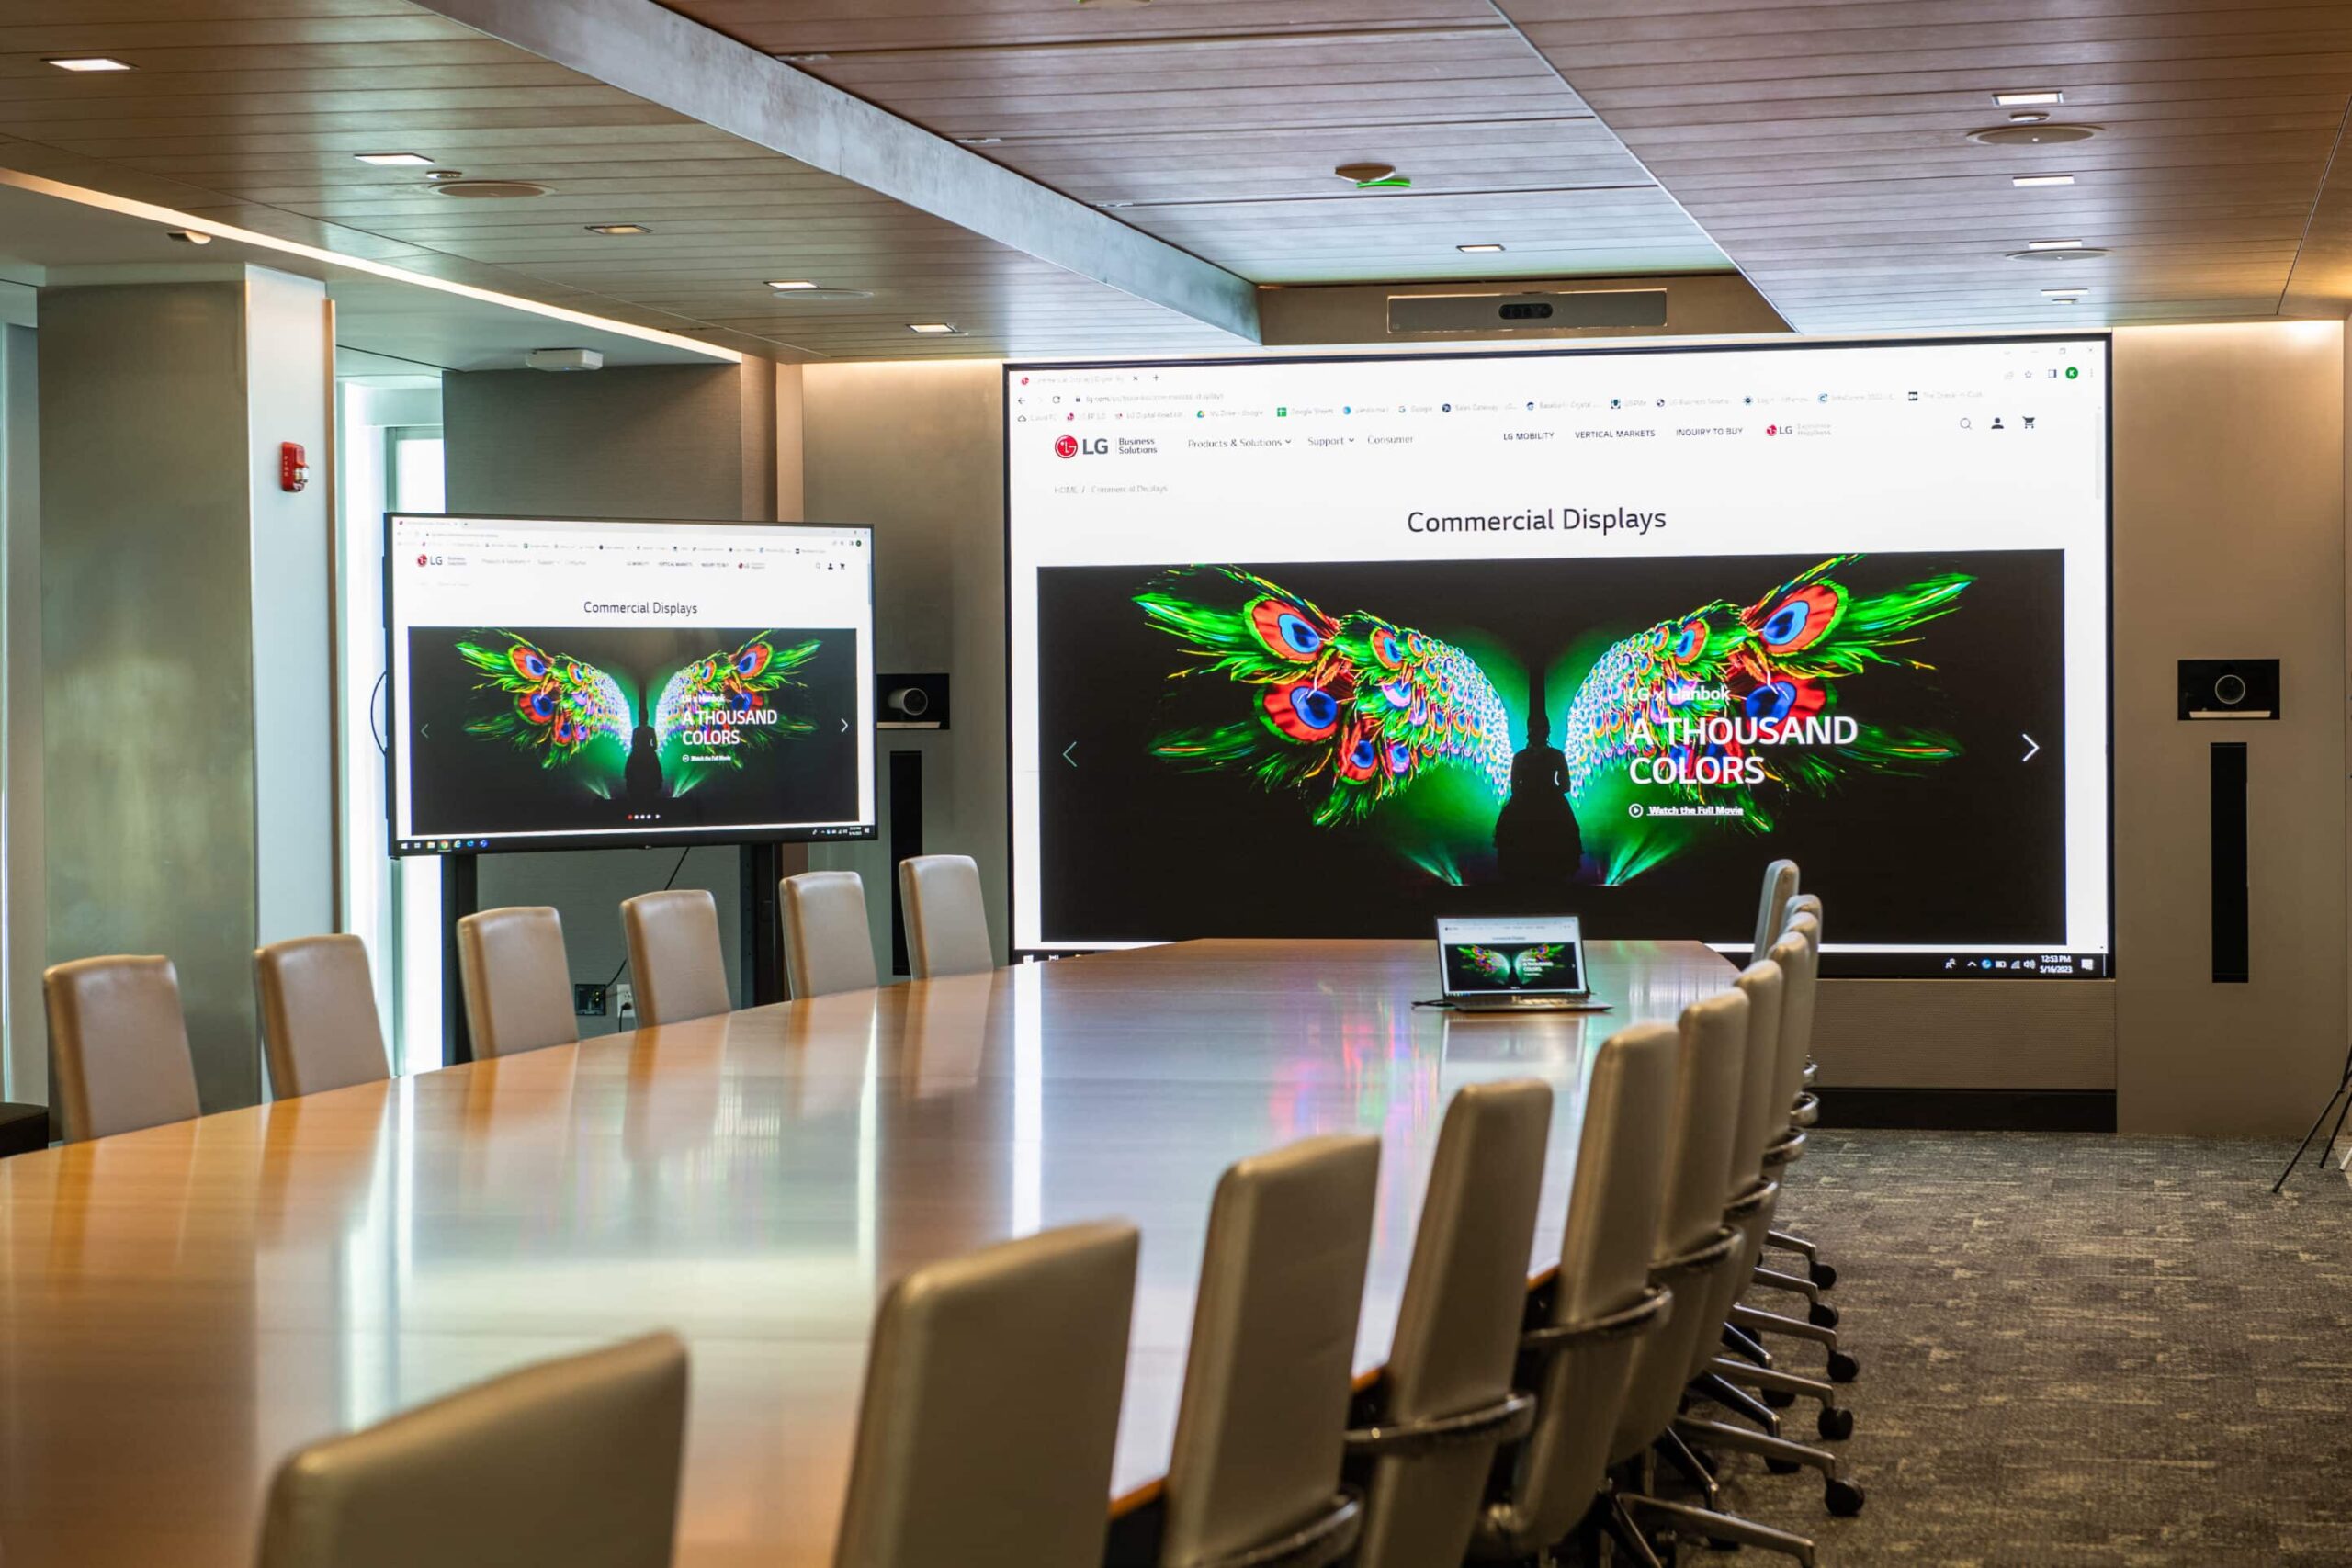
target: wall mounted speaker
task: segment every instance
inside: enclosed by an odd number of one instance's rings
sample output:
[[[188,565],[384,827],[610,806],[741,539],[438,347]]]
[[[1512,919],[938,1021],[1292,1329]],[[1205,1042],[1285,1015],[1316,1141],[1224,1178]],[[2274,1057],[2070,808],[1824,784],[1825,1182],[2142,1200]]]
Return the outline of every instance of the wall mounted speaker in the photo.
[[[2185,660],[2178,661],[2178,718],[2182,720],[2277,720],[2280,713],[2280,668],[2278,660]]]
[[[877,674],[876,703],[877,728],[884,729],[946,729],[949,726],[949,677],[944,673],[906,674]]]

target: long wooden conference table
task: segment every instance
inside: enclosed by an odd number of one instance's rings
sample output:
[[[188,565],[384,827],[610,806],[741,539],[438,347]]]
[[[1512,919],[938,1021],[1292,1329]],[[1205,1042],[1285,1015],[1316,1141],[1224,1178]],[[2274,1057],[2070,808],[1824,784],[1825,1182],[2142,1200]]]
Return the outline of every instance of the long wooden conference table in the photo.
[[[1605,1035],[1633,1021],[1663,1021],[1731,981],[1731,966],[1699,943],[1592,943],[1588,959],[1606,1012],[1460,1019],[1411,1005],[1436,988],[1428,942],[1203,942],[1110,953],[759,1009],[402,1078],[0,1160],[0,1562],[11,1568],[250,1568],[266,1483],[287,1451],[533,1360],[667,1325],[691,1345],[692,1402],[677,1562],[691,1568],[830,1565],[873,1312],[887,1285],[916,1266],[1047,1225],[1122,1215],[1142,1227],[1142,1258],[1114,1485],[1132,1495],[1164,1471],[1211,1192],[1224,1166],[1309,1134],[1362,1129],[1384,1138],[1381,1193],[1357,1358],[1367,1370],[1385,1359],[1442,1113],[1453,1089],[1476,1080],[1538,1075],[1558,1092],[1533,1270],[1555,1258],[1591,1059]]]

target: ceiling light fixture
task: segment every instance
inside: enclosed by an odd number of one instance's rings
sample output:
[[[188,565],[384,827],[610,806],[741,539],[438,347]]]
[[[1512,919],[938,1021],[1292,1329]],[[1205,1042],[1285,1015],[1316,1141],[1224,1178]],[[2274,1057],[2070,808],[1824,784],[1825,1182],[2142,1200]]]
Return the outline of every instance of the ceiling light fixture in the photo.
[[[2073,302],[2080,299],[2088,293],[2087,288],[2075,287],[2067,288],[2046,288],[2041,291],[2045,299],[2056,301]]]
[[[2013,176],[2012,185],[2018,188],[2033,188],[2074,186],[2076,177],[2070,174],[2051,174]]]
[[[131,65],[109,57],[63,57],[47,59],[45,62],[56,68],[75,73],[113,73],[129,71],[134,69]]]
[[[2045,111],[2021,111],[2010,114],[2008,118],[2013,124],[2036,124],[2047,121],[2052,117]]]
[[[2060,90],[2039,89],[2035,90],[2017,90],[1995,93],[1992,97],[1996,105],[2006,107],[2019,107],[2044,105],[2056,105],[2064,102],[2064,94]]]
[[[207,245],[211,243],[212,235],[201,231],[187,230],[167,231],[166,238],[172,241],[198,246]]]
[[[433,165],[435,160],[422,154],[411,152],[379,152],[355,154],[356,160],[375,166],[405,167],[421,167]]]
[[[812,290],[820,287],[814,280],[798,279],[788,280],[768,280],[765,285],[772,289],[782,291]]]
[[[931,335],[942,335],[961,334],[963,329],[953,324],[942,322],[908,323],[908,330],[919,334]]]
[[[636,236],[649,234],[652,231],[648,226],[630,222],[587,225],[587,231],[602,235],[616,237]]]
[[[2025,248],[2030,251],[2078,250],[2084,248],[2085,242],[2078,238],[2064,239],[2029,240]]]
[[[1464,254],[1501,254],[1507,249],[1503,244],[1493,243],[1457,244],[1457,251]]]
[[[969,147],[1000,145],[1003,139],[999,136],[975,136],[956,139],[957,145]]]

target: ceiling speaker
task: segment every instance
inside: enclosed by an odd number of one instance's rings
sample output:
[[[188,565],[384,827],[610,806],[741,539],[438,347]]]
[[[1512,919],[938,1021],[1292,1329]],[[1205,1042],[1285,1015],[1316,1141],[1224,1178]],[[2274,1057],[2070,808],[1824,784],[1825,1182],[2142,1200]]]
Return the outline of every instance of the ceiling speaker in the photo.
[[[2052,145],[2083,141],[2097,136],[2103,127],[2076,123],[2044,123],[2041,124],[2008,124],[1978,130],[1969,133],[1969,140],[1982,144],[1997,146]]]

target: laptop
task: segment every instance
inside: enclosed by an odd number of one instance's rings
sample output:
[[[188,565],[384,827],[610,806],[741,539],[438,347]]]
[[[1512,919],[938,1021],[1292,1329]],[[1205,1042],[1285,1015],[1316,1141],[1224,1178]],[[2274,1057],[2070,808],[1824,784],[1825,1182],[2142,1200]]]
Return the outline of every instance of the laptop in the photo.
[[[1592,1008],[1578,918],[1571,916],[1542,917],[1442,918],[1436,922],[1444,1001],[1454,1010],[1469,1012],[1585,1009]]]

